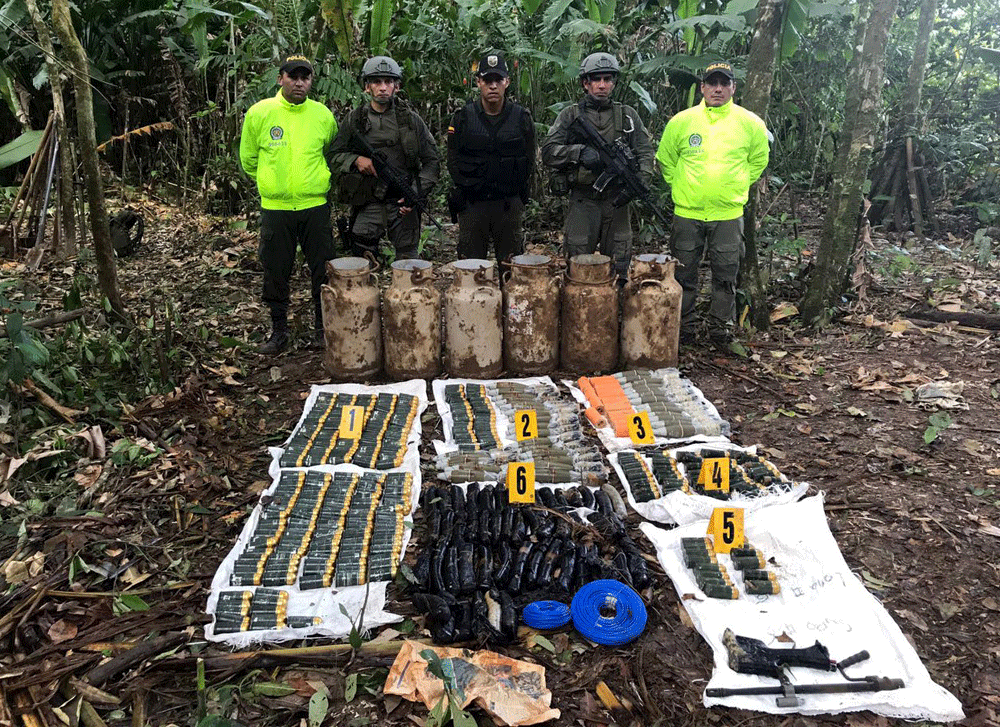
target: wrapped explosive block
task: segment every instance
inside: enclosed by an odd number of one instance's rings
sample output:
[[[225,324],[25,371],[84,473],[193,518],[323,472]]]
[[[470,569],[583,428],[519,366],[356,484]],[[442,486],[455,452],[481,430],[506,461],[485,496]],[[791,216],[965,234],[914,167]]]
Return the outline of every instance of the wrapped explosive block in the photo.
[[[280,459],[280,466],[284,468],[346,463],[374,469],[390,469],[401,465],[406,452],[407,442],[419,405],[417,397],[404,394],[365,394],[321,393],[288,443]],[[363,419],[360,437],[353,438],[341,436],[341,422],[345,407],[362,407]]]
[[[698,586],[708,597],[727,600],[734,600],[739,597],[739,593],[725,567],[719,561],[711,538],[707,537],[699,538],[683,538],[681,542],[683,551],[684,565],[693,572],[694,579]]]

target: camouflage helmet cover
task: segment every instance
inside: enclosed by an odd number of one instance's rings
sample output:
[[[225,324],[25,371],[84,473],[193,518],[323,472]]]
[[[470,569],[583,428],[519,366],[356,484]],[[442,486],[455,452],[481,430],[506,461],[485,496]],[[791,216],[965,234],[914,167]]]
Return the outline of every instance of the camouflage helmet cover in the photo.
[[[606,73],[620,74],[620,67],[618,61],[613,55],[605,52],[597,52],[589,55],[584,58],[581,63],[579,73],[580,78],[585,78],[593,74]]]
[[[402,80],[402,74],[400,66],[391,57],[385,56],[377,56],[367,59],[363,66],[361,76],[363,82],[372,77],[387,77]]]

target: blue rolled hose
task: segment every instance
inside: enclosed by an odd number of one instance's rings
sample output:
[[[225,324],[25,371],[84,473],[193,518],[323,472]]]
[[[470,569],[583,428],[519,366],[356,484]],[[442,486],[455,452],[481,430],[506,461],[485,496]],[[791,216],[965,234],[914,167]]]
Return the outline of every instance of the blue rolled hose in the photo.
[[[628,585],[613,579],[601,579],[584,585],[573,598],[570,607],[574,626],[579,633],[594,643],[612,646],[621,646],[637,638],[644,630],[647,620],[647,613],[641,597]],[[601,615],[601,609],[606,607],[615,610],[612,616]]]
[[[570,622],[571,618],[570,607],[563,603],[551,600],[544,600],[530,603],[523,609],[522,618],[525,624],[532,628],[543,630],[561,628]]]

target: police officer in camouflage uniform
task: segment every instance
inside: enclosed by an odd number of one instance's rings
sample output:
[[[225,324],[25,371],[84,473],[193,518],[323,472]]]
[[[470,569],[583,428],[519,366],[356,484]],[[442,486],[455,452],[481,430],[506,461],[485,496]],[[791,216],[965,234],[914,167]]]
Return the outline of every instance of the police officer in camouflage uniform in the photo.
[[[449,207],[459,223],[459,237],[457,252],[459,258],[488,258],[492,242],[498,262],[521,253],[523,246],[522,214],[529,197],[536,152],[534,124],[530,111],[504,97],[510,81],[504,56],[496,51],[481,56],[475,74],[480,96],[455,113],[448,131],[448,167],[455,188],[449,194]]]
[[[552,186],[556,194],[570,194],[565,227],[564,249],[567,257],[598,251],[612,258],[620,280],[625,278],[631,257],[632,239],[629,205],[614,207],[613,200],[619,190],[611,183],[603,193],[593,189],[593,184],[604,169],[598,152],[582,143],[570,126],[580,114],[584,114],[610,143],[622,138],[631,148],[638,162],[643,181],[648,185],[653,177],[653,150],[645,127],[634,108],[610,100],[620,69],[618,62],[611,54],[599,52],[588,55],[581,63],[579,77],[586,94],[583,99],[560,112],[541,146],[542,161],[554,170]]]
[[[398,259],[417,258],[420,235],[420,218],[417,210],[404,206],[404,202],[389,193],[385,184],[377,176],[371,158],[358,153],[358,146],[352,142],[355,134],[360,133],[376,151],[381,153],[389,164],[409,175],[418,197],[426,199],[438,179],[440,163],[436,144],[423,120],[396,97],[402,81],[401,69],[393,59],[386,56],[377,56],[366,60],[362,70],[362,81],[370,102],[349,112],[331,148],[333,170],[339,172],[339,201],[352,207],[348,235],[354,255],[377,254],[379,240],[386,235],[393,245]]]

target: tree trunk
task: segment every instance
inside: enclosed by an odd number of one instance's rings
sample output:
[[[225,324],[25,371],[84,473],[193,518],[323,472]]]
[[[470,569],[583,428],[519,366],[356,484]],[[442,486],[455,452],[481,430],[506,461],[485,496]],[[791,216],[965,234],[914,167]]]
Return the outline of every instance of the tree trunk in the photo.
[[[60,142],[57,204],[59,207],[62,226],[60,241],[56,254],[64,258],[73,256],[77,253],[76,226],[73,192],[73,172],[62,92],[62,82],[55,56],[48,27],[45,23],[38,9],[36,0],[25,0],[28,9],[44,54],[52,95],[56,134]]]
[[[919,134],[922,124],[919,117],[919,112],[929,50],[930,38],[936,16],[938,0],[922,0],[921,9],[913,56],[909,70],[906,94],[903,100],[901,119],[905,126],[905,135]]]
[[[115,313],[122,319],[126,319],[124,305],[119,290],[115,256],[110,234],[109,225],[98,161],[92,94],[89,82],[89,63],[84,49],[73,27],[67,0],[53,0],[52,9],[53,25],[60,38],[70,65],[74,69],[73,78],[75,90],[79,146],[90,215],[99,285]]]
[[[758,16],[752,37],[747,67],[747,75],[741,105],[765,119],[770,99],[778,44],[782,28],[783,8],[786,0],[762,0],[758,8]],[[758,330],[766,330],[770,324],[766,292],[757,252],[756,237],[756,216],[759,188],[755,183],[750,189],[744,225],[745,253],[741,270],[744,286],[749,280],[751,319]]]
[[[898,0],[863,0],[859,10],[854,47],[855,51],[848,69],[847,90],[841,145],[834,163],[830,197],[814,270],[803,303],[803,318],[814,324],[824,320],[828,311],[836,305],[844,289],[848,266],[857,241],[857,229],[863,189],[871,161],[881,99],[887,36]]]
[[[908,220],[917,234],[923,240],[924,217],[932,217],[931,200],[920,184],[925,173],[913,159],[919,158],[919,141],[911,140],[920,134],[923,125],[920,112],[920,107],[931,34],[936,16],[938,0],[921,0],[919,21],[906,89],[902,99],[902,106],[892,126],[882,160],[874,176],[876,188],[881,188],[883,183],[900,174],[905,175],[906,181],[905,189],[896,192],[896,184],[890,187],[891,200],[874,199],[870,216],[875,223],[892,221],[897,231],[906,229]]]

